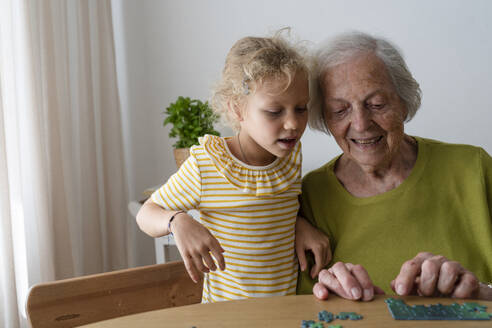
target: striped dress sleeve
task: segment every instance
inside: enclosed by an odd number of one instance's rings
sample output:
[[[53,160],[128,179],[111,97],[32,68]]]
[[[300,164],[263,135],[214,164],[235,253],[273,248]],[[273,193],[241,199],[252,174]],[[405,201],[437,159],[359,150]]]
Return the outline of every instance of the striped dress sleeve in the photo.
[[[186,211],[199,208],[201,197],[201,175],[197,160],[192,149],[191,153],[187,160],[183,163],[178,171],[170,177],[167,182],[152,194],[151,198],[153,202],[167,210],[186,210]]]

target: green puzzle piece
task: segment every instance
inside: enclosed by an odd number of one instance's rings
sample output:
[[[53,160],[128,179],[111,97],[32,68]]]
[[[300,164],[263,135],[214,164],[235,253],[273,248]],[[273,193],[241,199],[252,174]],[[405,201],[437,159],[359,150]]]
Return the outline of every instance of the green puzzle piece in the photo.
[[[490,320],[491,316],[485,311],[488,307],[474,302],[465,303],[462,305],[455,303],[450,305],[432,304],[427,306],[423,305],[418,305],[408,306],[403,300],[391,298],[385,299],[385,301],[391,314],[395,320]]]

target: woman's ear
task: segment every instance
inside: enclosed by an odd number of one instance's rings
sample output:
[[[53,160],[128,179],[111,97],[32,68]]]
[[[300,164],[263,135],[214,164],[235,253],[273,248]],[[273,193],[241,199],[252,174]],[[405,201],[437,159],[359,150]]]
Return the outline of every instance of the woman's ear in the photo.
[[[402,116],[403,114],[402,121],[405,122],[408,116],[409,110],[408,112],[407,106],[403,105],[404,111],[403,109]]]

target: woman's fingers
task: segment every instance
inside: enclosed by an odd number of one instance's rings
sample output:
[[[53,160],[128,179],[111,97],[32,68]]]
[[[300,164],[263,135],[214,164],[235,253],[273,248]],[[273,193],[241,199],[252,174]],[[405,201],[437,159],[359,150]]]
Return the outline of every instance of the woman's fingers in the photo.
[[[365,301],[369,301],[373,299],[374,297],[374,287],[370,278],[367,272],[363,266],[361,265],[353,265],[350,269],[354,276],[356,278],[360,285],[362,289],[362,299]]]
[[[327,270],[322,270],[319,274],[319,283],[332,292],[346,299],[369,301],[373,299],[375,293],[384,293],[381,289],[374,286],[366,270],[360,265],[355,265],[348,263],[337,262],[332,267]],[[324,291],[318,286],[318,293],[322,293]],[[314,287],[312,292],[316,292]]]
[[[470,298],[479,295],[480,285],[478,279],[473,273],[467,270],[458,262],[449,260],[443,256],[429,253],[419,253],[416,257],[408,261],[403,264],[400,273],[392,283],[392,288],[399,295],[417,294],[421,296],[439,296],[444,295],[459,298]]]
[[[479,285],[478,289],[476,293],[473,298],[477,299],[486,300],[492,301],[492,285],[489,285],[485,283],[480,282]]]
[[[399,274],[395,279],[394,288],[395,292],[400,295],[406,295],[410,294],[413,288],[414,284],[415,278],[420,275],[421,271],[421,266],[424,260],[433,256],[433,254],[424,252],[420,253],[412,259],[405,262],[402,266]]]
[[[351,294],[346,292],[343,286],[330,268],[330,269],[326,270],[327,269],[323,270],[319,273],[319,282],[323,284],[327,289],[344,298],[349,299],[353,299],[352,295]]]
[[[443,256],[437,255],[439,256],[432,256],[423,260],[421,267],[420,281],[418,287],[418,291],[424,296],[432,296],[436,293],[437,285],[440,276],[441,266],[448,260]]]
[[[479,286],[479,282],[475,275],[469,271],[465,271],[461,276],[459,281],[455,288],[451,296],[457,298],[471,298],[478,292]]]
[[[453,291],[455,287],[456,282],[458,281],[459,277],[464,271],[463,267],[457,262],[453,261],[449,261],[442,264],[440,269],[439,278],[437,284],[437,288],[439,292],[443,295],[450,295]]]
[[[346,294],[350,296],[349,298],[355,300],[362,298],[362,289],[359,283],[352,273],[351,269],[348,268],[354,268],[350,263],[346,264],[340,262],[336,262],[330,269],[337,278]]]
[[[317,299],[324,300],[328,298],[329,294],[329,290],[323,284],[318,282],[318,283],[315,284],[313,288],[313,293]]]

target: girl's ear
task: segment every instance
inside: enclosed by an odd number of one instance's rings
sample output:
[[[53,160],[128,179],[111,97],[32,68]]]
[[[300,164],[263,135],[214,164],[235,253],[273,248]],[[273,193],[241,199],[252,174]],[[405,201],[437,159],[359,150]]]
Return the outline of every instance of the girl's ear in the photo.
[[[239,105],[235,102],[231,100],[229,100],[228,103],[228,107],[238,121],[243,121],[243,114],[241,109]]]

